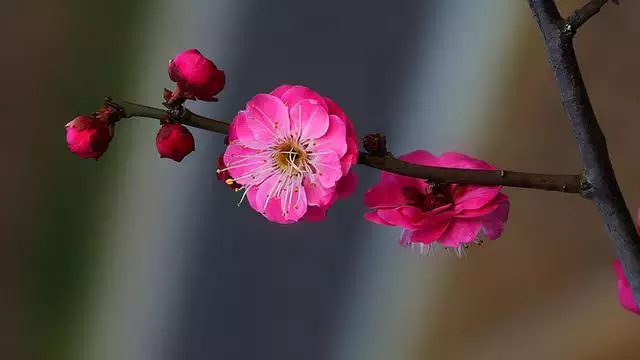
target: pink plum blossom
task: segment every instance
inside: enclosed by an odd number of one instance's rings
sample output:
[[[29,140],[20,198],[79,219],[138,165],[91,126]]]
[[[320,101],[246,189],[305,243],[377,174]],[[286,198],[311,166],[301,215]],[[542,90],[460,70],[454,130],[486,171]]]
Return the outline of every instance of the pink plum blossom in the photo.
[[[437,185],[418,179],[382,171],[379,183],[366,191],[364,198],[365,205],[373,210],[365,215],[366,219],[375,223],[391,226],[398,226],[404,229],[400,243],[407,246],[416,246],[423,250],[429,250],[433,244],[437,243],[447,248],[453,248],[460,254],[463,248],[469,244],[477,242],[479,233],[483,231],[489,239],[497,239],[502,233],[509,214],[509,201],[507,196],[501,193],[501,186],[461,185],[457,184]],[[422,165],[452,168],[496,170],[493,166],[485,162],[460,153],[450,152],[437,156],[423,150],[417,150],[399,157],[402,161]]]
[[[230,125],[229,134],[229,144],[223,156],[223,162],[227,166],[217,172],[227,171],[229,175],[244,191],[241,201],[246,197],[251,207],[271,221],[279,223],[291,223],[300,220],[319,220],[324,218],[328,208],[339,198],[350,195],[355,187],[356,178],[350,171],[358,156],[357,137],[352,123],[340,108],[331,100],[304,86],[282,85],[268,94],[257,94],[247,104],[246,109],[237,114]]]
[[[625,273],[619,260],[615,260],[614,267],[617,278],[618,295],[618,299],[621,305],[626,309],[636,314],[640,314],[640,309],[632,291],[629,283]]]

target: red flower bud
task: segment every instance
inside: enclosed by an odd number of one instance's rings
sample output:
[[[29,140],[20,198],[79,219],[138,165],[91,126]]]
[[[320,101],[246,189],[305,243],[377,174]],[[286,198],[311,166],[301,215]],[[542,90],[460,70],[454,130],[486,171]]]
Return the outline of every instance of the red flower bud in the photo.
[[[113,136],[114,130],[113,125],[107,122],[103,121],[91,116],[79,116],[74,119],[65,125],[67,146],[71,152],[82,158],[91,158],[98,159],[101,155],[105,153]]]
[[[182,52],[169,62],[168,71],[170,79],[177,83],[179,92],[185,93],[186,98],[194,97],[199,100],[206,101],[218,101],[215,97],[224,87],[225,83],[225,76],[224,72],[218,69],[213,62],[205,57],[197,49],[190,49]]]
[[[156,146],[161,158],[169,158],[177,162],[179,162],[186,156],[192,152],[195,148],[194,138],[189,130],[184,126],[178,123],[166,123],[168,124],[163,124],[157,134],[156,141]]]

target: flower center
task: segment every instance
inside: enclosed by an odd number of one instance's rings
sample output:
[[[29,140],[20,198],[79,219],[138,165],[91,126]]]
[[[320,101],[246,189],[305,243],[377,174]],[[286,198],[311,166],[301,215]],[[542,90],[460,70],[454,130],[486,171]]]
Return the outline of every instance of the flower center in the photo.
[[[304,171],[307,164],[308,156],[304,149],[298,144],[292,141],[286,141],[276,147],[276,150],[273,155],[276,166],[282,171],[291,172],[291,175],[294,176]]]
[[[422,193],[419,189],[411,187],[406,187],[402,189],[403,194],[408,203],[408,205],[417,207],[424,211],[429,211],[442,206],[453,203],[451,192],[448,186],[442,187],[443,186],[434,185],[428,190],[426,194]]]

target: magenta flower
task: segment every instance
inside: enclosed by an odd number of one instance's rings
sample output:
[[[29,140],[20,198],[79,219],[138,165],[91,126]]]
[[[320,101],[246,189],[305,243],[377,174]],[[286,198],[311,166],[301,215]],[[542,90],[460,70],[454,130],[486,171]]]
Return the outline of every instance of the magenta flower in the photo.
[[[303,86],[282,85],[269,94],[258,94],[249,101],[245,110],[239,112],[232,121],[229,132],[229,144],[224,154],[223,160],[226,167],[218,172],[228,171],[229,175],[245,191],[241,200],[246,197],[251,207],[271,221],[279,223],[291,223],[301,219],[318,220],[324,217],[328,208],[340,197],[347,196],[355,186],[355,176],[349,172],[358,157],[357,139],[353,125],[343,112],[334,102]]]
[[[614,265],[615,272],[617,277],[618,299],[621,305],[626,309],[636,314],[640,314],[640,308],[637,303],[633,294],[629,283],[625,273],[619,260],[615,260]]]
[[[501,235],[508,217],[509,205],[508,197],[500,192],[501,186],[486,186],[450,184],[442,186],[431,184],[423,180],[382,172],[379,183],[366,191],[364,198],[365,205],[374,210],[364,215],[366,219],[375,223],[391,226],[398,226],[404,229],[400,243],[408,246],[415,245],[428,250],[435,242],[447,248],[453,248],[460,251],[467,245],[477,241],[481,230],[491,239],[496,239]],[[424,150],[419,150],[400,156],[401,160],[411,163],[432,166],[454,168],[495,170],[492,165],[460,153],[450,152],[437,157]]]
[[[196,49],[191,49],[179,53],[174,59],[169,62],[168,71],[170,79],[176,83],[178,88],[176,93],[186,97],[204,101],[218,101],[215,97],[224,87],[225,83],[225,73],[217,68],[213,62],[204,56]],[[167,96],[165,93],[165,101]]]
[[[78,116],[65,125],[66,133],[66,140],[68,148],[71,152],[82,158],[92,158],[97,159],[105,153],[112,138],[114,133],[114,129],[113,125],[106,121],[104,121],[93,116]]]
[[[167,123],[162,125],[157,134],[156,139],[156,147],[161,158],[168,158],[180,163],[187,155],[194,151],[195,147],[195,144],[193,136],[187,128],[179,123]]]

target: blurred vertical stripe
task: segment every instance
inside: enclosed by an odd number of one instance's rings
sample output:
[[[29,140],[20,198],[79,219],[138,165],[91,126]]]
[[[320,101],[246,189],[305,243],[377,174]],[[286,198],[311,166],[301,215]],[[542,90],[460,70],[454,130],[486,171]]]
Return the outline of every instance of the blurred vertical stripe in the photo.
[[[518,5],[511,2],[480,2],[473,0],[461,0],[435,3],[425,6],[419,34],[406,56],[411,59],[408,69],[404,69],[403,87],[393,99],[394,127],[388,134],[394,153],[399,155],[416,149],[424,149],[437,154],[446,151],[460,151],[482,158],[492,138],[492,127],[496,126],[490,115],[505,75],[504,68],[510,61],[509,45],[513,40],[514,33],[503,31],[505,27],[516,26]],[[353,280],[353,292],[347,306],[350,315],[338,334],[337,359],[423,359],[422,352],[438,344],[429,341],[428,333],[433,319],[441,315],[433,313],[438,309],[442,291],[448,287],[450,269],[465,260],[448,255],[443,251],[436,251],[432,257],[421,258],[419,254],[398,246],[401,229],[376,229],[369,234],[367,255],[361,258],[358,274]]]
[[[144,23],[145,16],[140,13],[145,1],[114,1],[102,3],[79,1],[27,1],[8,4],[0,15],[5,42],[2,63],[4,86],[0,89],[3,106],[4,139],[0,144],[6,170],[1,178],[2,242],[2,296],[2,330],[2,358],[73,359],[77,331],[100,244],[96,228],[102,214],[101,201],[108,196],[109,168],[115,165],[115,154],[101,161],[99,166],[72,156],[66,149],[63,126],[77,114],[91,112],[99,106],[107,91],[123,92],[129,72],[127,68],[136,50],[135,29]],[[14,324],[26,324],[25,328],[15,328]]]
[[[155,148],[155,136],[160,124],[149,119],[130,119],[119,124],[120,131],[130,134],[130,143],[126,147],[126,158],[121,158],[119,171],[113,176],[111,186],[113,193],[107,204],[108,210],[103,228],[103,241],[108,244],[101,270],[96,278],[91,307],[87,312],[81,350],[81,359],[102,360],[120,359],[143,360],[172,359],[171,348],[179,335],[177,326],[182,302],[181,284],[189,245],[190,229],[189,214],[197,214],[196,202],[201,196],[193,185],[203,181],[207,188],[217,184],[215,177],[200,178],[202,169],[215,164],[216,155],[207,151],[208,143],[222,140],[221,136],[192,128],[196,143],[196,151],[178,164],[167,159],[160,159]],[[167,77],[167,61],[183,49],[198,48],[229,74],[232,62],[224,54],[231,52],[233,33],[238,23],[230,20],[235,18],[234,11],[241,2],[232,0],[215,1],[154,1],[154,10],[147,27],[139,32],[146,49],[137,63],[135,75],[128,80],[134,85],[130,98],[137,102],[158,106],[163,88],[173,86]],[[188,103],[189,107],[196,112],[210,116],[210,107],[220,104],[204,103]]]

